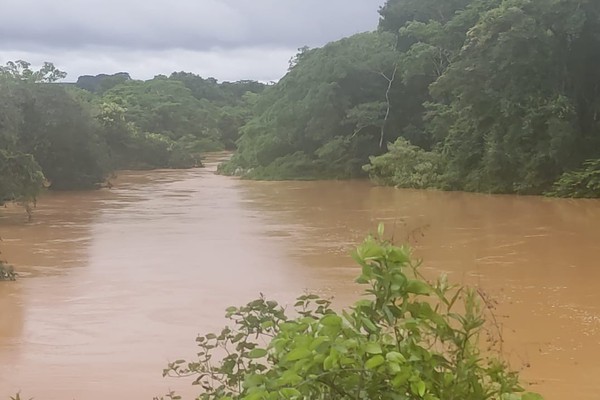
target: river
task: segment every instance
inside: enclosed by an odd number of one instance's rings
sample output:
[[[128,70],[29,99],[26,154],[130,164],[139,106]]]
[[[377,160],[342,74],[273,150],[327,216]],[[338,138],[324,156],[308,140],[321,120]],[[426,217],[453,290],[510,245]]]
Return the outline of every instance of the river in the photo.
[[[542,392],[548,400],[572,399],[596,400],[600,391],[600,201],[405,190],[374,186],[365,181],[293,182],[253,182],[215,175],[216,160],[210,160],[204,169],[120,173],[112,188],[88,192],[46,193],[40,200],[31,223],[17,207],[0,211],[1,256],[15,265],[21,276],[17,282],[0,282],[0,400],[21,390],[23,397],[44,400],[97,400],[111,398],[150,399],[174,388],[189,396],[195,392],[186,381],[161,378],[166,362],[194,355],[194,336],[222,327],[225,307],[243,304],[263,293],[286,304],[305,290],[334,297],[336,306],[347,305],[359,297],[360,287],[352,282],[358,271],[348,254],[357,243],[381,221],[397,242],[408,241],[424,261],[424,272],[432,277],[446,272],[453,282],[479,286],[499,303],[495,313],[502,327],[505,355],[534,391]]]

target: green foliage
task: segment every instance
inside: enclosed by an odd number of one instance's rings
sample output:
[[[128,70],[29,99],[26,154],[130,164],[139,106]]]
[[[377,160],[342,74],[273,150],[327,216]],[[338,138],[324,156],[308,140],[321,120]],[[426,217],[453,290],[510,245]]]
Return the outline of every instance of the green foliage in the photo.
[[[303,48],[291,62],[288,74],[261,94],[254,108],[254,117],[242,128],[236,155],[220,169],[224,173],[237,173],[259,179],[294,179],[361,176],[360,166],[372,158],[380,163],[367,169],[377,182],[413,187],[437,187],[445,189],[488,192],[538,194],[547,191],[562,174],[580,166],[586,160],[600,158],[600,69],[600,3],[586,0],[446,0],[389,0],[382,6],[379,32],[356,35],[327,45],[320,49]],[[374,158],[385,151],[383,143],[395,141],[399,136],[423,150],[411,149],[418,164],[423,157],[436,158],[432,169],[421,164],[409,166],[408,155]]]
[[[251,94],[260,92],[264,86],[258,82],[248,81],[218,83],[214,78],[204,79],[194,74],[182,72],[177,72],[168,77],[159,76],[147,81],[125,81],[104,93],[102,99],[103,103],[111,103],[123,108],[124,121],[130,123],[140,131],[146,133],[150,132],[162,135],[176,142],[183,139],[186,148],[192,149],[194,156],[201,152],[215,151],[234,147],[241,128],[250,117]]]
[[[44,182],[44,176],[39,165],[35,161],[32,155],[19,152],[15,153],[0,149],[0,205],[10,201],[25,203],[35,202]]]
[[[78,78],[76,86],[80,88],[96,94],[102,94],[107,91],[120,84],[130,81],[131,79],[130,75],[125,72],[120,72],[112,75],[102,74],[94,76],[85,75]]]
[[[25,195],[33,198],[41,182],[39,166],[52,188],[61,189],[87,188],[92,187],[103,180],[108,168],[105,145],[89,109],[62,86],[56,84],[40,83],[11,77],[0,79],[0,141],[5,151],[0,169],[11,169],[12,173],[4,177],[15,176],[12,187],[26,187],[30,189]],[[15,200],[19,197],[15,192]],[[20,170],[14,169],[21,165]]]
[[[66,73],[57,69],[51,62],[44,62],[43,66],[37,71],[31,70],[31,63],[21,60],[16,61],[10,61],[6,63],[6,66],[0,66],[0,79],[9,79],[32,83],[50,83],[55,82],[66,77]]]
[[[414,188],[418,189],[435,188],[439,187],[441,183],[442,169],[442,158],[440,154],[436,152],[428,152],[417,146],[411,145],[405,138],[399,138],[392,144],[388,145],[388,152],[378,157],[371,157],[370,164],[364,166],[365,171],[369,173],[370,177],[376,182],[383,185],[390,185],[405,188]]]
[[[519,384],[517,374],[509,370],[506,364],[494,357],[491,349],[480,351],[480,340],[491,334],[483,319],[485,311],[476,291],[448,284],[444,276],[431,284],[419,273],[419,263],[412,261],[409,248],[395,246],[381,239],[384,230],[380,227],[378,238],[368,237],[353,255],[363,271],[356,281],[366,286],[365,297],[348,310],[337,312],[332,309],[329,301],[314,295],[299,296],[291,316],[276,302],[261,297],[242,307],[228,307],[226,316],[234,326],[224,328],[220,333],[201,335],[196,340],[199,348],[198,359],[190,362],[180,360],[170,363],[164,372],[165,376],[193,376],[202,390],[197,399],[402,399],[521,400],[542,399],[539,395],[524,392]],[[179,398],[175,393],[169,393],[168,398]]]
[[[404,82],[429,82],[421,114],[425,124],[416,126],[414,135],[402,134],[413,143],[428,150],[417,138],[428,140],[441,156],[445,170],[437,186],[450,189],[489,192],[538,194],[548,190],[564,171],[568,171],[561,179],[564,185],[576,184],[577,179],[587,179],[584,173],[567,173],[585,160],[600,158],[599,113],[600,73],[596,67],[600,59],[600,5],[596,2],[563,1],[489,0],[459,0],[440,3],[432,1],[389,0],[381,10],[381,29],[399,32],[400,65]],[[388,184],[389,169],[381,175],[375,167],[373,177]],[[569,195],[570,190],[554,190],[554,194]],[[599,196],[590,189],[585,196]]]
[[[583,168],[577,170],[564,173],[559,178],[554,184],[552,190],[546,193],[548,196],[562,197],[585,198],[596,198],[600,197],[600,159],[588,160],[583,163]]]
[[[134,123],[126,121],[126,109],[114,103],[104,103],[99,106],[99,111],[96,117],[103,129],[103,135],[109,147],[109,153],[113,166],[120,169],[187,168],[201,165],[198,154],[206,147],[197,148],[198,140],[193,137],[187,136],[175,141],[168,136],[154,133],[140,132]]]
[[[251,116],[251,109],[265,85],[252,81],[226,82],[220,84],[212,78],[206,80],[194,74],[174,73],[170,78],[160,76],[148,81],[133,81],[127,73],[80,77],[77,84],[51,84],[67,75],[47,62],[36,72],[26,61],[14,61],[0,68],[0,192],[0,204],[7,201],[23,202],[26,206],[35,200],[46,178],[50,189],[84,189],[98,187],[114,169],[186,168],[200,166],[201,153],[234,147],[241,128]]]
[[[385,92],[388,85],[387,78],[393,73],[395,56],[393,34],[364,33],[332,43],[321,49],[303,49],[286,76],[275,85],[266,89],[259,97],[254,109],[254,117],[241,129],[242,135],[237,142],[237,154],[222,168],[222,172],[233,172],[239,169],[262,171],[251,177],[274,179],[293,179],[361,176],[361,167],[368,159],[369,155],[380,153],[379,140],[385,117]],[[324,159],[326,153],[330,153],[334,158]],[[340,145],[339,149],[332,152],[334,146]]]
[[[53,189],[81,189],[92,188],[103,181],[109,170],[109,161],[106,155],[107,150],[98,126],[93,119],[91,110],[72,96],[62,87],[55,85],[32,85],[26,88],[25,95],[21,101],[22,123],[18,134],[17,145],[22,151],[33,155]]]
[[[216,129],[217,122],[214,116],[217,110],[207,101],[201,101],[192,96],[192,92],[179,81],[171,80],[161,77],[146,81],[132,81],[119,85],[108,91],[103,96],[103,101],[117,104],[126,110],[125,117],[126,121],[132,123],[143,132],[155,132],[176,140],[186,135],[192,135],[198,138],[211,138],[217,143],[219,138]]]

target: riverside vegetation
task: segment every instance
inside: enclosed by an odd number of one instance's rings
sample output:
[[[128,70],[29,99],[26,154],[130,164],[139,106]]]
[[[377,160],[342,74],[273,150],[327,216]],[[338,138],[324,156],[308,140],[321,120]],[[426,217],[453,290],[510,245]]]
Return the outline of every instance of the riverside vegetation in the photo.
[[[349,309],[339,312],[332,309],[330,301],[309,294],[299,297],[293,312],[289,313],[276,302],[261,297],[241,307],[229,307],[226,315],[232,324],[220,332],[197,336],[198,358],[192,361],[178,360],[169,364],[164,372],[164,376],[195,377],[194,383],[203,389],[197,398],[208,400],[325,399],[456,400],[542,400],[541,395],[523,391],[516,374],[495,353],[501,340],[496,326],[485,323],[488,301],[475,290],[450,285],[444,276],[430,284],[419,272],[419,263],[412,261],[409,248],[396,246],[382,239],[383,229],[381,225],[377,237],[370,236],[354,251],[354,259],[363,268],[357,282],[366,286],[365,297]],[[181,399],[176,393],[166,396],[171,399]],[[481,349],[484,340],[488,347]]]
[[[81,77],[76,85],[56,83],[67,75],[48,62],[40,70],[33,70],[27,61],[17,61],[0,68],[0,205],[11,200],[30,206],[44,186],[57,190],[87,189],[100,186],[117,169],[182,168],[200,166],[200,153],[233,148],[239,127],[248,119],[253,99],[265,86],[261,83],[248,81],[218,83],[215,79],[205,79],[190,73],[174,73],[169,77],[159,76],[147,81],[134,81],[125,73],[92,77]]]
[[[256,179],[315,179],[369,176],[378,183],[403,187],[475,191],[497,193],[546,194],[569,197],[600,197],[600,70],[600,3],[590,0],[387,0],[380,9],[379,30],[351,36],[317,49],[302,48],[290,62],[289,72],[274,86],[251,81],[221,82],[182,71],[145,81],[132,80],[127,73],[80,77],[76,84],[55,83],[67,75],[47,62],[37,71],[24,61],[8,62],[0,71],[0,202],[13,201],[31,204],[45,183],[52,189],[79,189],[99,186],[115,169],[198,167],[200,153],[213,150],[236,149],[232,159],[221,166],[220,172]]]
[[[600,1],[589,0],[387,0],[380,10],[381,18],[378,31],[359,34],[316,49],[303,48],[291,62],[289,72],[274,86],[249,81],[229,83],[182,72],[143,81],[132,80],[127,73],[80,78],[76,84],[56,83],[67,75],[48,62],[36,71],[25,61],[10,62],[0,69],[0,203],[15,201],[30,207],[44,186],[58,190],[95,188],[116,170],[127,168],[178,168],[198,166],[201,152],[235,148],[234,157],[220,168],[220,172],[258,179],[352,178],[368,174],[379,183],[406,187],[585,197],[600,197]],[[236,326],[197,338],[201,349],[198,361],[172,363],[165,372],[177,375],[196,375],[204,399],[338,398],[538,400],[540,395],[522,392],[516,374],[478,345],[488,332],[476,291],[449,286],[443,278],[431,284],[424,280],[406,250],[370,237],[357,251],[356,259],[363,269],[359,282],[369,285],[370,299],[362,300],[347,312],[337,313],[326,300],[304,295],[296,305],[299,316],[288,316],[278,304],[262,298],[226,313]],[[14,274],[2,262],[0,279],[14,279]],[[226,350],[222,363],[210,362],[217,349]]]
[[[304,48],[292,62],[289,73],[259,97],[253,118],[243,127],[236,154],[221,170],[225,173],[239,173],[249,178],[266,179],[358,178],[366,172],[378,183],[403,187],[447,189],[497,193],[548,194],[570,197],[599,197],[600,193],[597,177],[600,171],[600,69],[600,2],[591,0],[388,0],[379,11],[381,16],[379,30],[349,37],[317,49]]]

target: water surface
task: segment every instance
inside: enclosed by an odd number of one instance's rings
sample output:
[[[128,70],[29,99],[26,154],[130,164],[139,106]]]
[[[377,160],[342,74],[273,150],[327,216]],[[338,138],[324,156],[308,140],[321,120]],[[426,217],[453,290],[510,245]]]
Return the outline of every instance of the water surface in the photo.
[[[90,192],[50,193],[41,198],[31,224],[21,210],[8,208],[0,212],[1,255],[16,266],[22,277],[17,283],[0,283],[0,400],[22,389],[23,396],[42,400],[127,398],[148,399],[174,388],[190,395],[195,392],[184,382],[160,377],[167,361],[194,355],[194,336],[221,327],[224,308],[251,300],[261,292],[286,303],[306,290],[334,297],[338,307],[355,301],[361,289],[352,281],[358,272],[347,253],[381,220],[397,242],[410,242],[424,261],[425,273],[433,277],[444,271],[455,282],[477,285],[499,302],[496,314],[501,325],[506,357],[530,385],[550,400],[569,399],[595,400],[600,390],[600,268],[600,201],[416,191],[376,187],[365,181],[319,182],[252,182],[214,175],[215,162],[208,162],[208,168],[180,171],[125,172],[118,177],[113,188]]]

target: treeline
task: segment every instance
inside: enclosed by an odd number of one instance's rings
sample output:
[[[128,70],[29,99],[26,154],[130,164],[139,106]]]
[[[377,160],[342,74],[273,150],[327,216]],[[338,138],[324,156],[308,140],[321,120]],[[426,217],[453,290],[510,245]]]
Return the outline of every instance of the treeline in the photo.
[[[55,84],[65,75],[50,64],[35,72],[24,62],[10,63],[0,69],[0,201],[33,198],[45,178],[53,189],[91,188],[104,180],[111,170],[127,168],[186,167],[198,165],[198,153],[226,148],[237,149],[231,161],[221,166],[220,172],[258,179],[308,179],[370,177],[379,183],[403,187],[585,197],[600,197],[600,2],[591,0],[388,0],[380,9],[379,30],[349,37],[317,49],[303,48],[291,62],[289,72],[275,85],[267,87],[253,80],[228,83],[180,72],[146,81],[133,81],[127,73],[80,77],[77,84]]]
[[[379,183],[404,187],[528,194],[548,193],[563,196],[600,197],[600,35],[600,2],[592,0],[389,0],[379,10],[381,17],[378,31],[356,35],[317,49],[301,49],[287,75],[258,98],[253,118],[243,127],[236,154],[221,170],[226,173],[238,173],[250,178],[273,179],[349,178],[367,173]]]
[[[254,97],[265,88],[261,83],[249,81],[219,83],[213,79],[204,79],[194,74],[179,72],[145,81],[132,80],[127,73],[80,78],[77,84],[55,83],[67,75],[48,62],[38,71],[32,70],[29,62],[17,61],[0,68],[0,204],[9,201],[32,202],[44,184],[53,189],[83,189],[97,187],[113,171],[119,169],[182,168],[200,165],[199,155],[204,152],[231,148],[238,137],[239,128],[249,119]]]

